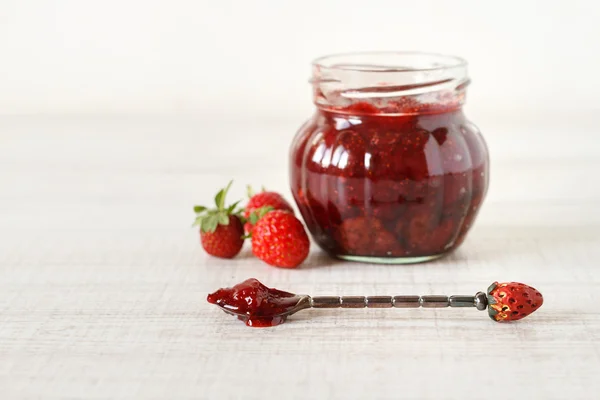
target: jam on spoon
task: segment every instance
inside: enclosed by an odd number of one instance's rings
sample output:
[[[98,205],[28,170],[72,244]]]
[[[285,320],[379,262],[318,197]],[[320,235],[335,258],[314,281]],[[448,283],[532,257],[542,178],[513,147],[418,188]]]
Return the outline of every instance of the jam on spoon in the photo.
[[[487,293],[479,292],[472,296],[459,295],[447,296],[443,295],[355,296],[318,296],[298,295],[267,287],[255,279],[251,278],[231,288],[222,288],[207,296],[208,302],[216,305],[228,314],[236,316],[248,326],[257,327],[275,326],[286,321],[287,317],[299,311],[309,308],[444,308],[470,307],[482,311],[487,310],[492,320],[499,322],[515,321],[524,318],[538,309],[543,303],[543,297],[541,293],[530,286],[515,282],[501,283],[495,282],[488,288]]]
[[[255,327],[268,327],[278,325],[283,323],[292,310],[296,308],[301,300],[305,297],[267,287],[254,278],[250,278],[230,288],[222,288],[207,296],[207,301],[220,307],[226,312],[236,316],[248,326]]]

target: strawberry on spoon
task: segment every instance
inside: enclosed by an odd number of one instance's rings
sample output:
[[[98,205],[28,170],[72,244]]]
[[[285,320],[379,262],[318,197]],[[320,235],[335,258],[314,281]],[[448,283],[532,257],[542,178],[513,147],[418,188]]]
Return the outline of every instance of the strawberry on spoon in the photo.
[[[488,288],[489,315],[492,319],[499,322],[519,320],[529,315],[538,309],[543,303],[543,297],[541,293],[534,288],[524,284],[516,282],[501,283],[495,282]]]

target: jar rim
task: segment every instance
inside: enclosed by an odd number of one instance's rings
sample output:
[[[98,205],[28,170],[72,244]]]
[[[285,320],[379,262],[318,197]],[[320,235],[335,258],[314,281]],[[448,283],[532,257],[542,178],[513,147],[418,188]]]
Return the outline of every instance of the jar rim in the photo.
[[[349,52],[326,55],[312,60],[312,66],[319,69],[323,69],[353,72],[393,72],[398,73],[405,72],[409,73],[414,72],[422,72],[444,70],[459,68],[465,68],[468,64],[466,60],[457,56],[436,53],[412,51],[367,51],[363,52]]]
[[[417,109],[421,112],[425,110],[454,109],[459,108],[464,102],[466,88],[470,82],[467,70],[467,62],[459,57],[433,53],[406,51],[376,51],[374,52],[357,52],[336,54],[318,58],[312,62],[312,75],[310,81],[313,87],[313,96],[315,104],[322,108],[343,110],[355,104],[368,102],[382,113],[391,113],[395,114],[413,112]]]

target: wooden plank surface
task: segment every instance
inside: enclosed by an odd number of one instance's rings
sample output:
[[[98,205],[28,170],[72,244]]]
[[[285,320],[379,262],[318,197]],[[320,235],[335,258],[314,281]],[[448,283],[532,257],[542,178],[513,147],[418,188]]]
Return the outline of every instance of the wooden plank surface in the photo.
[[[235,261],[208,258],[199,247],[197,234],[192,228],[191,204],[210,201],[216,189],[235,177],[232,197],[243,197],[246,182],[287,192],[287,148],[296,127],[296,122],[221,124],[190,118],[0,117],[0,398],[5,399],[238,399],[313,399],[426,399],[501,398],[493,393],[510,389],[513,398],[594,399],[600,390],[600,311],[600,227],[599,152],[593,124],[566,131],[542,129],[516,130],[490,124],[485,134],[492,153],[492,186],[479,220],[462,248],[451,256],[429,264],[406,266],[379,266],[331,261],[313,246],[309,261],[298,270],[275,269],[252,258],[248,246]],[[374,295],[379,294],[473,294],[495,280],[514,280],[532,284],[546,296],[544,306],[531,318],[515,324],[496,324],[476,310],[308,310],[290,319],[289,323],[272,329],[249,329],[205,302],[207,292],[253,276],[274,287],[312,294]]]

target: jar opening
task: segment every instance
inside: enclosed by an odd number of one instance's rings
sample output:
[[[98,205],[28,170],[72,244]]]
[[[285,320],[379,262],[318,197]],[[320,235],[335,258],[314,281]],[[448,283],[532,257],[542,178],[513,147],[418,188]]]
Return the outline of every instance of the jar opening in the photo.
[[[464,59],[454,56],[430,53],[412,52],[365,52],[363,53],[351,53],[330,55],[318,58],[312,62],[313,66],[323,69],[333,69],[347,71],[380,72],[412,72],[433,71],[454,68],[466,68],[467,63]]]
[[[469,82],[467,71],[467,62],[459,57],[417,52],[367,52],[332,55],[319,58],[313,62],[313,73],[311,81],[313,85],[315,104],[321,108],[331,109],[342,112],[356,103],[368,104],[383,114],[415,114],[429,112],[439,112],[458,108],[464,103],[465,89]]]

